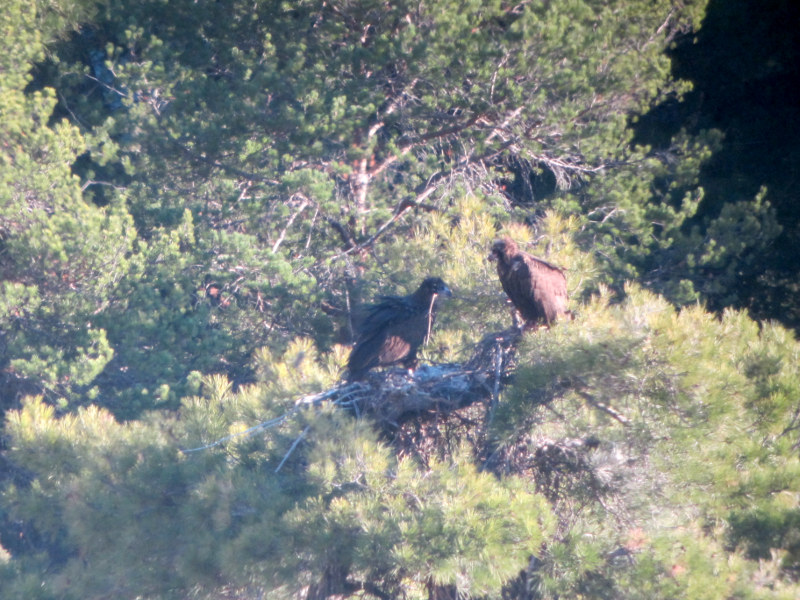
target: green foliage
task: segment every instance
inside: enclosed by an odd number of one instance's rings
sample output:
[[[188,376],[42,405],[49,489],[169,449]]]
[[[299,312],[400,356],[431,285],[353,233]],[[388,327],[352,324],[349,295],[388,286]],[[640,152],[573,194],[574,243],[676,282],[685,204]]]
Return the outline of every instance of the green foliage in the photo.
[[[800,107],[787,96],[786,92],[800,85],[800,71],[796,68],[800,44],[794,25],[800,18],[800,6],[791,0],[744,1],[734,4],[720,0],[712,0],[708,4],[702,26],[690,35],[679,36],[670,51],[673,75],[691,82],[691,91],[680,99],[668,97],[642,117],[637,138],[661,148],[670,143],[665,140],[683,127],[693,136],[714,129],[724,133],[712,156],[702,165],[698,180],[705,192],[693,224],[705,233],[729,204],[749,203],[762,196],[782,229],[766,247],[756,238],[747,260],[731,259],[738,264],[736,284],[722,290],[708,290],[705,297],[713,310],[727,306],[746,307],[758,318],[771,318],[797,330],[800,323],[800,310],[794,301],[797,297],[798,263],[794,258],[800,239],[795,180],[800,147],[792,126],[800,117]],[[696,285],[710,278],[699,276]],[[709,274],[716,279],[718,272],[712,269]]]
[[[7,32],[11,55],[23,62],[0,66],[0,102],[4,106],[0,119],[0,270],[3,274],[0,319],[4,341],[0,355],[4,383],[10,398],[18,391],[43,390],[56,397],[88,386],[114,355],[104,330],[93,325],[94,317],[110,303],[117,282],[128,273],[128,256],[134,234],[130,220],[122,207],[115,205],[100,209],[83,201],[79,181],[69,168],[86,144],[77,128],[63,120],[51,127],[46,125],[56,103],[54,90],[47,89],[25,96],[23,89],[30,78],[26,72],[30,61],[41,58],[43,49],[38,32],[34,29],[35,13],[28,4],[16,3],[3,16],[3,30]]]
[[[8,489],[5,501],[15,518],[34,523],[39,536],[70,550],[70,557],[45,584],[44,591],[56,597],[96,597],[111,593],[124,596],[165,597],[194,589],[211,591],[221,584],[211,574],[240,586],[298,589],[331,569],[380,588],[406,588],[428,580],[490,595],[517,572],[529,553],[536,551],[553,527],[549,509],[541,497],[530,493],[522,480],[499,481],[464,461],[422,469],[409,459],[396,459],[377,441],[368,424],[328,411],[305,413],[283,430],[233,443],[230,454],[218,451],[180,455],[169,433],[185,431],[194,437],[200,428],[216,436],[225,425],[234,429],[257,410],[263,417],[274,409],[264,388],[248,388],[234,394],[222,379],[208,380],[204,397],[188,400],[178,422],[119,424],[106,412],[93,406],[60,418],[39,399],[31,399],[9,419],[7,429],[12,438],[12,460],[39,474],[55,467],[48,477]],[[312,431],[296,456],[283,461],[302,425]],[[144,569],[148,575],[146,584],[139,579]]]
[[[597,297],[581,308],[579,320],[528,336],[513,387],[503,396],[489,435],[495,456],[522,456],[526,466],[499,477],[481,469],[468,446],[426,466],[396,455],[377,438],[369,423],[328,407],[294,410],[294,399],[334,382],[343,354],[320,355],[309,340],[295,342],[280,358],[262,350],[256,370],[264,382],[234,390],[224,376],[205,379],[201,395],[185,399],[175,420],[156,414],[140,422],[121,424],[95,406],[61,417],[39,399],[30,400],[8,419],[9,458],[33,476],[6,490],[3,503],[14,519],[31,525],[47,552],[59,547],[66,560],[45,581],[42,597],[84,597],[111,593],[152,597],[211,596],[222,587],[252,594],[264,589],[289,597],[305,586],[332,591],[361,588],[421,596],[430,585],[449,586],[483,597],[498,597],[533,555],[538,557],[527,583],[543,597],[572,596],[603,598],[793,597],[798,545],[792,531],[799,505],[796,413],[798,343],[780,326],[758,327],[741,314],[731,312],[720,321],[699,308],[677,312],[664,301],[631,286],[623,303],[613,304],[610,296]],[[560,462],[544,451],[565,441],[591,438],[597,442]],[[26,589],[25,573],[39,564],[36,555],[14,557],[19,574],[10,578],[11,590]],[[254,434],[248,428],[258,422],[275,424]],[[521,455],[512,452],[521,442],[529,449]],[[224,444],[196,450],[224,437]]]
[[[643,11],[638,3],[576,3],[514,7],[501,2],[425,6],[354,1],[335,5],[315,2],[285,3],[135,2],[108,0],[79,33],[49,48],[48,61],[40,64],[25,102],[43,102],[24,157],[37,157],[38,137],[60,135],[59,172],[31,178],[35,158],[9,167],[47,203],[22,233],[16,230],[19,210],[31,203],[31,193],[8,204],[5,259],[16,282],[23,270],[49,282],[28,293],[48,300],[22,324],[12,323],[16,305],[5,308],[6,321],[28,332],[12,341],[4,359],[16,387],[10,398],[35,390],[81,405],[88,393],[120,416],[133,417],[150,407],[177,407],[191,372],[225,372],[238,383],[253,381],[250,358],[260,346],[280,351],[296,336],[311,337],[323,348],[351,338],[314,310],[320,301],[344,312],[368,299],[375,283],[384,288],[396,271],[394,254],[435,211],[447,222],[461,217],[457,198],[474,189],[481,202],[469,210],[508,220],[510,199],[497,194],[513,163],[550,172],[564,188],[620,156],[628,111],[639,110],[661,90],[681,87],[666,80],[668,61],[660,52],[670,36],[697,18],[693,5],[659,29],[670,3]],[[28,29],[45,21],[61,23],[57,38],[88,14],[80,4],[66,3],[55,11],[27,9]],[[44,49],[19,51],[17,95],[33,62],[42,59]],[[66,365],[88,352],[87,366]],[[512,213],[515,221],[529,219],[524,207]],[[485,219],[479,242],[491,236]],[[41,381],[30,381],[35,370],[45,373]],[[50,339],[53,331],[65,331],[64,339]],[[469,279],[465,264],[456,278]],[[414,279],[425,275],[419,262]],[[631,206],[648,201],[639,194]]]
[[[563,189],[602,168],[628,160],[625,149],[627,115],[680,85],[667,80],[669,62],[661,52],[668,37],[698,17],[703,3],[672,14],[670,3],[578,2],[512,7],[500,2],[414,4],[392,3],[390,7],[361,0],[331,5],[317,2],[248,4],[131,2],[109,2],[102,28],[108,44],[93,36],[76,40],[84,52],[106,54],[105,72],[114,75],[107,91],[121,91],[123,105],[102,123],[98,120],[108,102],[103,94],[88,95],[81,80],[64,76],[54,82],[68,100],[72,111],[95,125],[90,142],[95,163],[119,162],[130,211],[144,233],[156,225],[175,226],[187,206],[211,230],[235,228],[263,246],[290,245],[297,259],[314,256],[314,275],[328,283],[331,274],[319,268],[329,256],[368,242],[408,205],[454,185],[494,185],[514,161],[547,171]],[[652,175],[649,169],[639,177],[645,190]],[[84,65],[69,65],[70,74],[87,70]]]
[[[758,598],[767,586],[790,593],[797,566],[797,543],[792,531],[800,491],[798,487],[797,426],[798,344],[786,330],[770,324],[762,329],[739,313],[729,312],[719,321],[698,307],[677,312],[664,301],[631,286],[624,303],[610,306],[608,296],[598,297],[582,309],[580,320],[529,340],[514,388],[499,408],[494,424],[501,451],[524,443],[542,448],[544,442],[593,438],[599,446],[588,459],[595,476],[562,470],[570,463],[548,463],[539,485],[555,500],[563,517],[575,525],[545,563],[542,584],[565,594],[575,593],[600,577],[610,589],[593,597],[619,597],[632,593],[643,570],[656,568],[648,597],[726,597],[737,594]],[[620,568],[604,558],[619,544],[635,556],[633,569],[621,580],[615,573]],[[574,555],[586,569],[585,577],[563,564]],[[588,529],[596,537],[587,550],[578,539]],[[762,571],[770,558],[779,565],[766,579]],[[727,555],[726,578],[715,575],[724,565],[716,556]],[[601,552],[594,572],[586,554]],[[660,566],[641,559],[639,553],[649,554]],[[629,577],[633,587],[616,587]],[[639,524],[639,529],[629,530],[629,520]],[[599,495],[602,505],[586,501]]]
[[[715,129],[672,131],[654,151],[628,127],[653,102],[683,97],[690,86],[671,77],[665,47],[700,22],[707,3],[630,0],[550,2],[344,2],[72,1],[25,3],[13,0],[0,15],[5,48],[0,60],[0,391],[5,416],[0,481],[0,596],[12,598],[433,597],[455,594],[486,598],[797,598],[799,573],[798,344],[786,330],[730,310],[715,319],[697,301],[742,305],[752,293],[738,283],[783,231],[767,190],[737,196],[712,216],[703,212],[702,168],[725,141]],[[462,437],[420,459],[362,418],[298,400],[335,386],[342,376],[356,309],[378,295],[408,292],[426,275],[441,275],[452,289],[422,361],[464,362],[483,335],[509,327],[509,311],[486,250],[501,232],[566,270],[575,321],[525,334],[514,373],[484,423],[456,414]],[[431,444],[452,425],[444,419],[419,424]]]

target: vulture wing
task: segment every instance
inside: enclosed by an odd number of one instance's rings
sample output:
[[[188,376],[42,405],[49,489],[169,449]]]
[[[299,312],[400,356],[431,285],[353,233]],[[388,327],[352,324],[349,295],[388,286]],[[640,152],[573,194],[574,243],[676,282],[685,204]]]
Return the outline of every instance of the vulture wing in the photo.
[[[375,367],[395,364],[401,362],[414,363],[417,350],[424,340],[427,329],[427,310],[422,310],[406,298],[384,297],[380,303],[370,308],[358,329],[358,337],[348,361],[349,379],[358,379],[371,369]]]
[[[400,363],[409,368],[415,366],[417,349],[423,344],[434,321],[436,299],[440,294],[453,295],[446,284],[439,277],[430,277],[425,279],[415,293],[402,297],[382,297],[381,301],[367,310],[359,327],[357,340],[348,360],[349,381],[356,380],[363,377],[369,369],[378,366],[386,366]]]

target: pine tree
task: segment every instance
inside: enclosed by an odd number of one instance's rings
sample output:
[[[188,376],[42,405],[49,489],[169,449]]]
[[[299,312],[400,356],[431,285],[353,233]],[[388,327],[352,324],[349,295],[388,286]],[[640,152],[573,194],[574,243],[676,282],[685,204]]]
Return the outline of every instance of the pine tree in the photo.
[[[82,199],[80,182],[70,168],[87,144],[76,126],[62,120],[49,124],[56,101],[54,90],[47,88],[26,95],[31,63],[42,58],[44,50],[37,26],[35,8],[15,1],[3,15],[1,25],[8,48],[0,65],[0,102],[4,106],[0,118],[0,270],[2,277],[0,300],[0,323],[3,338],[0,360],[4,407],[22,393],[46,391],[51,400],[68,395],[73,389],[87,390],[114,354],[104,329],[96,325],[95,316],[113,302],[117,282],[127,274],[135,231],[126,210],[117,203],[101,209]]]
[[[731,205],[702,234],[691,226],[702,195],[696,176],[717,135],[674,136],[672,155],[634,146],[631,114],[686,87],[671,79],[663,49],[676,34],[698,23],[706,3],[626,2],[509,3],[237,2],[109,0],[94,7],[66,2],[49,11],[14,2],[0,18],[9,51],[0,58],[0,328],[0,370],[6,411],[0,503],[0,596],[32,598],[407,597],[564,598],[797,597],[797,343],[785,329],[730,311],[718,319],[693,303],[701,292],[725,294],[752,249],[773,239],[779,227],[767,202]],[[377,295],[412,290],[425,275],[441,275],[454,290],[420,359],[430,373],[467,373],[481,354],[497,360],[476,395],[390,420],[360,399],[398,403],[423,391],[414,376],[388,371],[352,388],[340,384],[356,309]],[[485,254],[498,233],[508,233],[527,249],[565,268],[576,321],[512,336],[510,310]],[[697,289],[708,268],[720,277]],[[514,345],[507,355],[494,354],[500,341]]]

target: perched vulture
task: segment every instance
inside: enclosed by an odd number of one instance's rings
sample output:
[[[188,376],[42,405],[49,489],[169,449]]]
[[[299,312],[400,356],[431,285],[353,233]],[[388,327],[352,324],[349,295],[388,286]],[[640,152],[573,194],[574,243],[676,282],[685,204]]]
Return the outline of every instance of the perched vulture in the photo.
[[[561,269],[545,261],[519,250],[515,242],[507,236],[493,242],[489,259],[497,261],[497,271],[502,287],[524,320],[527,327],[543,324],[549,325],[561,315],[572,317],[566,309],[567,300],[566,279]]]
[[[354,381],[362,378],[373,367],[400,364],[412,369],[416,364],[416,352],[430,334],[435,316],[438,295],[452,296],[451,291],[441,278],[433,277],[424,280],[418,289],[412,294],[403,297],[391,296],[384,296],[379,303],[369,307],[359,328],[356,343],[349,357],[348,364],[348,380]]]

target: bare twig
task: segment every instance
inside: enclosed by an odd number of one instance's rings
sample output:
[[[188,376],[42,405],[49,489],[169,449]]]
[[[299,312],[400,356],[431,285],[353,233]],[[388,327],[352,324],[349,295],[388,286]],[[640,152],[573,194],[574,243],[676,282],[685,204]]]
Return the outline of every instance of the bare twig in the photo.
[[[308,198],[300,194],[296,194],[292,197],[297,197],[301,198],[301,203],[297,210],[291,215],[272,248],[272,253],[275,254],[279,248],[285,237],[288,230],[296,219],[311,202]]]
[[[275,473],[279,472],[282,467],[293,452],[310,429],[310,425],[307,425],[289,449],[275,470]]]
[[[89,187],[94,185],[111,187],[118,191],[128,189],[124,186],[121,186],[108,182],[92,180],[86,180],[81,187],[82,192],[86,190]]]
[[[582,397],[588,404],[606,413],[623,425],[630,425],[630,420],[621,413],[612,407],[596,399],[591,395],[586,392],[580,390],[576,390],[576,393]]]
[[[282,424],[297,411],[296,407],[285,414],[275,418],[258,424],[245,430],[226,436],[206,445],[180,451],[185,454],[213,448],[220,445],[235,438],[242,436],[250,436],[261,430],[269,429]]]

